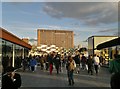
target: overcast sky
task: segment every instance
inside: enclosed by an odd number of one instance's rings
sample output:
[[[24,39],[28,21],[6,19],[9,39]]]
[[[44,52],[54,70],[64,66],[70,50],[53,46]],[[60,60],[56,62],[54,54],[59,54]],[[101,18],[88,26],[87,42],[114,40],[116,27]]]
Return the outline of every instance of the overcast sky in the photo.
[[[25,1],[29,1],[29,2],[7,2],[8,0],[3,1],[5,2],[2,2],[2,7],[0,3],[0,5],[2,8],[2,27],[21,38],[26,37],[33,38],[37,38],[37,29],[39,28],[43,28],[59,30],[70,30],[74,31],[74,42],[77,46],[79,43],[83,43],[88,37],[95,35],[114,35],[118,33],[118,2],[37,2],[39,0],[36,0],[36,2],[30,2],[31,1],[29,0],[23,0]],[[44,1],[55,1],[53,0],[41,0]],[[18,0],[10,0],[8,1],[20,1]],[[114,0],[109,0],[111,1],[113,1]]]

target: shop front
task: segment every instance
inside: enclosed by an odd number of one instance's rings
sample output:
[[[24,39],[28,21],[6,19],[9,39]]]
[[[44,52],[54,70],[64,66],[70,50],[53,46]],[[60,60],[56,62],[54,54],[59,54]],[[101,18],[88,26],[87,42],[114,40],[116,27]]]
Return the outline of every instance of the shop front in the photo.
[[[31,49],[31,45],[30,45],[26,43],[22,40],[9,32],[4,29],[0,28],[0,33],[1,31],[2,35],[0,35],[0,50],[1,48],[0,55],[0,60],[1,68],[0,66],[1,70],[0,68],[1,72],[3,68],[3,70],[5,70],[7,66],[12,66],[16,68],[20,68],[21,66],[22,59],[23,59],[28,56],[29,50]]]
[[[97,50],[100,50],[100,54],[103,58],[104,59],[104,63],[107,64],[110,62],[108,61],[114,59],[114,54],[116,54],[120,55],[120,37],[118,37],[118,38],[108,41],[98,45],[97,48]]]

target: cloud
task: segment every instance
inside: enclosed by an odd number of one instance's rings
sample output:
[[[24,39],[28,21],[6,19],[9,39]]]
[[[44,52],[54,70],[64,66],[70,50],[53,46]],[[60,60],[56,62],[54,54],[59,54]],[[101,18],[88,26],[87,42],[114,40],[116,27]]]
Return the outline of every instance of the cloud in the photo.
[[[29,28],[26,27],[20,28],[16,26],[17,27],[13,26],[12,27],[10,26],[5,27],[7,26],[2,27],[4,28],[10,32],[11,33],[16,35],[17,37],[22,38],[26,37],[33,38],[37,37],[36,31],[37,33],[37,28],[33,28],[27,27]]]
[[[92,1],[88,0],[0,0],[3,2],[118,2],[120,0],[90,0]]]
[[[2,3],[0,1],[0,27],[2,27]]]
[[[35,0],[0,0],[3,2],[33,2]]]
[[[104,32],[114,32],[114,33],[118,32],[118,28],[114,28],[110,29],[104,29],[97,32],[99,32],[103,33]]]
[[[56,25],[46,25],[48,24],[45,25],[41,24],[40,26],[39,24],[39,29],[45,29],[54,30],[58,29],[61,30],[59,29],[63,30],[64,29],[60,26]]]
[[[115,23],[117,21],[118,17],[118,3],[116,2],[117,3],[109,2],[47,2],[45,7],[44,5],[43,11],[47,13],[50,16],[54,18],[60,19],[65,18],[77,19],[78,20],[83,24],[88,25],[95,25],[108,24]]]
[[[120,0],[46,0],[44,1],[51,2],[118,2]]]

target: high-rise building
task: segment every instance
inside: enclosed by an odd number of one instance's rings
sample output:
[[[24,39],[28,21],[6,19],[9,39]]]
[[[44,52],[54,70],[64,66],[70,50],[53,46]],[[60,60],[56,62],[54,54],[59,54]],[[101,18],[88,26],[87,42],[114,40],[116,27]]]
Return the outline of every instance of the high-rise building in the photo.
[[[59,30],[49,30],[43,29],[39,29],[37,30],[38,38],[38,46],[42,45],[40,44],[51,45],[56,45],[58,47],[62,47],[68,49],[69,48],[73,48],[74,46],[74,36],[73,31]]]

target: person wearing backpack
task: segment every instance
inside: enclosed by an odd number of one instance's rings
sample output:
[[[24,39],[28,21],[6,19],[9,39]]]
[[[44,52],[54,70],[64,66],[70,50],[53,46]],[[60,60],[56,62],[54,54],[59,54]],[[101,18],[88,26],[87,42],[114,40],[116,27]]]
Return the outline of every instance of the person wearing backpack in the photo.
[[[68,59],[68,65],[67,63],[68,67],[67,66],[68,79],[69,85],[74,85],[74,82],[73,73],[76,65],[75,62],[71,56],[69,56]]]

